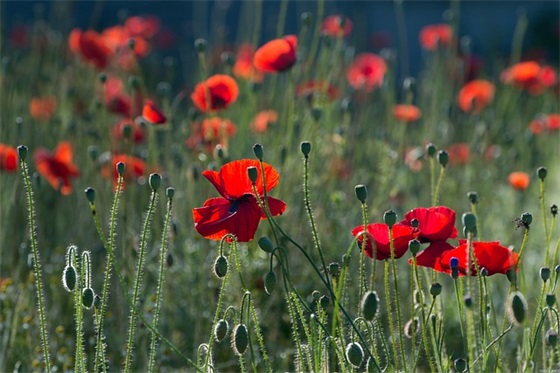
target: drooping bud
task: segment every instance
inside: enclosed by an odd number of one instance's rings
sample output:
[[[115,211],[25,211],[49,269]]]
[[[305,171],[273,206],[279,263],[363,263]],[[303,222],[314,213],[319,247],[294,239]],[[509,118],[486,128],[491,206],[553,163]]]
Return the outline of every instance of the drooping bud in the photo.
[[[226,337],[229,327],[228,321],[224,319],[220,319],[216,324],[215,328],[214,329],[214,336],[215,340],[219,343],[220,342]]]
[[[517,282],[517,274],[514,268],[507,270],[506,272],[506,276],[507,278],[510,282],[510,284],[516,286]]]
[[[222,255],[219,255],[215,261],[214,266],[214,272],[218,278],[223,278],[227,274],[228,266],[228,262],[226,257]]]
[[[545,337],[546,344],[552,347],[555,347],[558,341],[558,334],[555,329],[550,329],[546,332]]]
[[[75,269],[74,266],[68,265],[63,269],[62,284],[64,289],[69,292],[73,292],[75,288],[77,280],[77,274]]]
[[[337,262],[333,262],[329,264],[329,273],[334,277],[338,276],[340,273],[340,264]]]
[[[351,365],[356,368],[359,368],[362,363],[364,355],[364,354],[363,350],[360,344],[356,342],[352,342],[347,345],[346,350],[346,356]]]
[[[554,218],[558,213],[558,206],[556,204],[552,204],[550,207],[550,211]]]
[[[95,293],[91,287],[87,287],[83,289],[82,294],[82,303],[83,307],[87,309],[91,309],[93,305],[95,297]]]
[[[277,282],[277,278],[276,274],[272,271],[269,271],[265,277],[264,286],[266,293],[269,295],[273,292],[276,286]]]
[[[463,299],[464,303],[467,308],[470,308],[473,304],[473,300],[471,296],[469,295],[465,295]]]
[[[365,203],[367,199],[368,195],[368,191],[366,186],[361,184],[355,186],[355,194],[357,198],[361,203]]]
[[[248,332],[247,327],[243,324],[239,324],[234,328],[233,333],[232,346],[235,352],[238,356],[242,356],[246,352],[248,345]]]
[[[101,84],[105,84],[107,80],[107,74],[105,72],[101,72],[100,74],[99,72],[98,78]]]
[[[521,325],[525,319],[527,312],[527,303],[522,293],[516,291],[511,294],[508,306],[508,315],[511,322],[516,324]]]
[[[480,276],[485,277],[487,277],[489,274],[489,270],[488,272],[487,268],[484,267],[480,269]]]
[[[310,26],[312,21],[312,17],[310,12],[303,12],[301,15],[301,19],[302,25],[308,27]]]
[[[408,320],[405,324],[404,329],[404,333],[407,338],[411,339],[418,332],[419,326],[419,321],[417,317]]]
[[[328,296],[324,295],[322,296],[321,296],[319,300],[319,304],[323,309],[327,309],[330,303],[330,300]]]
[[[260,248],[264,251],[268,253],[272,253],[274,249],[274,245],[271,241],[267,236],[263,236],[258,240],[258,244]]]
[[[361,309],[363,318],[368,321],[372,321],[375,317],[378,311],[379,299],[377,293],[374,291],[367,291],[363,296],[361,303]]]

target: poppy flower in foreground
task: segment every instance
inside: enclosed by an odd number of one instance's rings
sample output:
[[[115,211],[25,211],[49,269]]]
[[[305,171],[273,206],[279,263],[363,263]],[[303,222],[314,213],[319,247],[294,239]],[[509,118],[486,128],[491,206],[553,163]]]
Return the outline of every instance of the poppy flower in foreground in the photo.
[[[389,227],[383,223],[372,223],[367,226],[367,238],[366,242],[365,253],[368,257],[373,258],[373,253],[372,240],[375,244],[376,250],[376,259],[381,260],[390,259],[391,256],[389,234]],[[392,226],[393,235],[394,255],[395,259],[402,257],[408,249],[409,241],[415,239],[419,233],[418,229],[402,224],[398,223]],[[354,228],[352,231],[353,236],[358,237],[357,243],[361,249],[364,236],[363,224]]]
[[[524,172],[513,172],[509,174],[508,179],[510,185],[515,189],[519,190],[523,190],[527,189],[530,183],[530,175]]]
[[[458,234],[457,230],[454,225],[455,223],[455,212],[451,209],[445,206],[435,206],[437,207],[422,208],[418,208],[411,210],[404,215],[404,220],[399,223],[409,226],[411,225],[412,220],[416,219],[418,222],[418,229],[421,231],[417,239],[422,242],[426,242],[445,241],[450,238],[456,238]]]
[[[481,112],[486,107],[491,103],[494,97],[495,87],[491,82],[484,80],[472,80],[462,87],[458,94],[457,101],[458,105],[462,111],[477,114]]]
[[[192,101],[198,109],[204,112],[221,110],[226,108],[236,101],[239,93],[239,89],[236,81],[231,76],[220,74],[216,74],[204,81],[197,84],[191,96]]]
[[[250,125],[251,130],[256,133],[264,133],[267,129],[270,124],[275,124],[278,119],[278,113],[274,110],[264,110],[257,113]]]
[[[56,97],[52,96],[46,96],[44,97],[36,97],[32,98],[29,104],[29,108],[30,116],[34,119],[38,120],[47,121],[53,116],[56,110],[57,106],[57,102]]]
[[[393,114],[397,121],[409,123],[416,121],[422,116],[422,112],[418,107],[414,105],[398,104],[393,107]]]
[[[283,72],[291,68],[296,62],[297,58],[296,54],[298,41],[297,36],[293,35],[288,35],[281,38],[272,40],[266,43],[262,47],[258,48],[253,57],[253,64],[256,68],[269,73]]]
[[[370,53],[363,53],[358,55],[348,69],[346,74],[348,82],[355,90],[364,90],[367,92],[371,92],[376,88],[382,85],[387,70],[387,66],[384,60],[376,54]]]
[[[258,227],[259,221],[267,217],[258,205],[247,170],[251,166],[256,167],[257,173],[256,190],[260,197],[264,199],[264,192],[270,192],[278,183],[279,175],[273,167],[264,163],[266,185],[262,184],[260,161],[244,159],[226,163],[219,171],[205,170],[202,174],[211,182],[222,197],[207,199],[202,207],[192,209],[195,228],[200,235],[211,240],[221,240],[227,233],[235,235],[238,242],[247,242],[252,240]],[[283,201],[267,196],[267,200],[272,216],[280,215],[285,211],[286,205]]]
[[[534,61],[526,61],[515,64],[503,71],[500,77],[502,82],[506,84],[511,84],[525,90],[534,95],[541,94],[546,88],[554,86],[558,80],[557,74],[551,66],[542,66],[538,63]]]
[[[17,158],[18,160],[17,150],[13,147],[0,143],[0,171],[15,172],[17,169]]]
[[[420,30],[419,37],[420,44],[425,50],[433,51],[437,50],[441,46],[449,46],[453,38],[452,28],[447,24],[435,24],[425,26]]]
[[[353,26],[352,22],[349,18],[342,15],[331,15],[324,19],[321,25],[321,32],[326,35],[333,37],[346,37],[352,32]]]
[[[72,187],[70,183],[70,178],[78,177],[80,173],[77,167],[72,161],[73,155],[72,149],[70,143],[66,142],[61,142],[57,147],[53,154],[43,148],[37,149],[34,154],[34,160],[37,170],[49,183],[54,189],[59,190],[64,195],[68,195],[72,192]]]
[[[145,100],[142,112],[142,116],[148,123],[153,125],[164,124],[167,122],[167,118],[155,104],[152,100]]]
[[[490,242],[482,242],[476,241],[472,243],[474,255],[476,259],[479,268],[484,268],[488,271],[488,275],[501,274],[506,274],[508,270],[514,269],[519,258],[518,254],[507,248],[500,245],[498,241]],[[461,240],[460,244],[457,248],[444,252],[440,258],[439,264],[443,272],[451,273],[450,262],[453,257],[457,258],[459,263],[457,268],[460,274],[467,275],[467,264],[468,246],[466,240]],[[470,271],[471,275],[477,275],[475,263],[471,263]]]

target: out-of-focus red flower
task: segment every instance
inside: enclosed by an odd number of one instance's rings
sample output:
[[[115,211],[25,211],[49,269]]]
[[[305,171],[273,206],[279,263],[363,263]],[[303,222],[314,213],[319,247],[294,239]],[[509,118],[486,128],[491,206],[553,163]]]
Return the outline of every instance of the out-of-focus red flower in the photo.
[[[103,69],[108,65],[109,61],[113,54],[112,50],[106,43],[102,35],[92,30],[81,31],[80,29],[73,29],[69,38],[69,47],[72,52],[77,53],[79,52],[80,56],[88,63],[92,64],[99,69]]]
[[[37,149],[34,154],[34,160],[37,171],[45,178],[54,189],[59,190],[63,195],[67,195],[71,193],[72,189],[70,182],[70,178],[74,178],[80,175],[78,168],[73,162],[73,152],[70,143],[66,142],[61,142],[52,154],[47,150],[43,148]]]
[[[142,117],[149,123],[153,125],[166,124],[167,120],[166,116],[162,112],[155,104],[152,100],[145,100],[142,112]]]
[[[515,189],[519,190],[523,190],[527,189],[530,183],[530,177],[528,173],[517,171],[519,172],[513,172],[509,174],[508,179],[510,185]]]
[[[553,68],[549,66],[542,66],[534,61],[528,61],[515,64],[502,72],[500,77],[502,82],[506,84],[511,84],[525,90],[534,95],[539,95],[547,88],[554,86],[558,82],[558,78],[557,74]]]
[[[422,112],[417,106],[408,104],[398,104],[393,107],[393,114],[397,121],[408,123],[416,121],[422,116]]]
[[[196,85],[191,96],[192,101],[199,110],[205,112],[218,111],[226,108],[236,101],[239,93],[239,89],[236,81],[231,76],[220,74],[212,76],[206,80]]]
[[[128,126],[130,129],[130,138],[133,142],[137,144],[145,142],[146,135],[144,129],[137,123],[128,118],[124,118],[113,126],[112,131],[113,138],[116,140],[120,140],[125,138],[124,130]]]
[[[465,143],[457,143],[449,145],[446,149],[449,155],[449,165],[465,165],[469,162],[470,152],[469,145]]]
[[[32,98],[29,104],[29,110],[30,116],[34,119],[38,120],[47,121],[51,118],[56,110],[57,106],[57,101],[56,97],[52,96],[45,96],[43,97],[36,97]]]
[[[279,176],[274,167],[264,163],[264,169],[266,184],[263,186],[260,161],[244,159],[225,164],[218,172],[209,170],[203,171],[203,175],[211,182],[222,197],[207,199],[203,206],[192,210],[195,228],[200,235],[211,240],[220,240],[227,234],[234,234],[238,242],[247,242],[252,240],[258,227],[259,221],[267,217],[258,205],[247,170],[250,167],[255,167],[257,171],[256,190],[260,198],[264,199],[264,193],[270,191],[278,184]],[[268,205],[273,216],[281,215],[285,210],[286,205],[283,201],[267,196]]]
[[[422,242],[428,242],[445,241],[450,238],[456,238],[458,234],[457,230],[454,225],[455,223],[455,212],[451,209],[445,206],[435,206],[437,207],[422,208],[418,208],[411,210],[404,215],[404,220],[399,223],[410,227],[412,220],[416,219],[418,222],[418,228],[420,232],[418,240]]]
[[[376,54],[370,53],[363,53],[358,55],[348,69],[346,74],[348,82],[354,89],[360,90],[364,90],[367,92],[371,92],[376,88],[381,86],[385,75],[387,71],[387,66],[384,60]]]
[[[287,35],[282,38],[271,40],[259,48],[258,48],[253,57],[253,64],[256,68],[266,72],[273,73],[282,72],[291,68],[296,62],[297,58],[296,54],[298,41],[297,36],[293,35]]]
[[[351,33],[353,28],[353,24],[351,20],[347,17],[343,15],[331,15],[324,19],[321,25],[321,32],[326,35],[333,37],[347,37]]]
[[[28,30],[24,24],[17,24],[12,27],[9,33],[8,37],[11,45],[15,48],[22,48],[26,46],[29,40],[28,35]]]
[[[151,52],[151,47],[148,41],[140,36],[131,34],[125,27],[118,25],[104,29],[101,35],[106,45],[110,48],[113,53],[117,53],[121,55],[133,51],[136,56],[145,57]]]
[[[110,112],[127,117],[137,116],[142,112],[143,104],[143,98],[139,89],[136,90],[133,98],[124,92],[124,85],[121,79],[109,75],[104,85],[104,91],[105,95],[104,99],[105,105]]]
[[[146,166],[144,161],[138,157],[122,154],[121,154],[111,156],[111,161],[102,168],[101,172],[103,177],[107,178],[111,177],[113,182],[113,186],[116,187],[118,182],[118,177],[119,175],[115,166],[120,162],[125,163],[125,171],[123,175],[123,188],[129,182],[144,176],[146,171]]]
[[[0,143],[0,171],[13,172],[17,171],[17,160],[18,158],[17,151],[14,147],[4,144]]]
[[[472,80],[464,85],[458,93],[457,102],[461,110],[465,112],[471,112],[477,114],[481,112],[486,107],[491,103],[494,97],[495,87],[491,82],[484,80]]]
[[[434,51],[441,47],[449,46],[453,39],[453,35],[452,28],[447,24],[435,24],[425,26],[420,30],[419,37],[420,44],[422,48],[430,51]]]
[[[220,145],[227,148],[229,138],[235,135],[237,128],[233,122],[227,119],[215,117],[205,119],[201,122],[194,122],[192,126],[190,135],[186,142],[187,147],[192,150],[200,150],[209,153],[218,145]]]
[[[560,130],[560,114],[550,114],[535,119],[530,123],[529,128],[533,134],[537,135],[541,133],[546,130],[549,131],[555,131]]]
[[[389,227],[383,223],[372,223],[367,226],[366,232],[367,234],[365,253],[368,257],[373,258],[373,251],[372,240],[375,244],[376,250],[376,259],[381,260],[390,259],[391,257],[389,234]],[[398,223],[392,226],[393,235],[394,257],[399,258],[403,256],[408,249],[408,245],[409,241],[416,238],[419,234],[418,229]],[[358,238],[357,242],[360,248],[362,247],[364,233],[363,224],[354,228],[352,231],[353,236]]]
[[[484,242],[476,241],[472,243],[474,256],[480,269],[484,268],[488,271],[488,275],[501,274],[505,274],[510,270],[516,268],[517,262],[519,258],[518,254],[500,244],[499,241],[489,242]],[[465,240],[461,240],[460,245],[454,249],[445,252],[440,256],[439,265],[442,272],[451,273],[450,263],[451,258],[457,258],[459,263],[457,268],[460,274],[467,275],[467,269],[468,245]],[[476,266],[471,260],[470,275],[477,275]]]
[[[275,124],[278,119],[278,113],[274,110],[263,110],[256,114],[250,125],[251,130],[256,133],[265,133],[268,128],[269,124]]]
[[[305,83],[299,84],[296,89],[296,95],[299,97],[311,97],[316,94],[321,94],[325,95],[330,102],[336,99],[341,95],[339,89],[325,81],[319,81],[313,80]]]
[[[154,16],[131,16],[126,19],[124,23],[124,27],[127,32],[132,36],[138,36],[147,39],[152,39],[156,34],[159,31],[161,22],[158,17]]]
[[[424,154],[422,147],[415,147],[408,149],[405,153],[405,165],[407,165],[411,171],[417,173],[421,171],[423,167],[422,159]]]
[[[239,78],[253,82],[261,82],[264,77],[264,73],[253,65],[253,54],[254,50],[251,44],[242,44],[239,48],[236,56],[236,60],[232,70],[234,75]]]

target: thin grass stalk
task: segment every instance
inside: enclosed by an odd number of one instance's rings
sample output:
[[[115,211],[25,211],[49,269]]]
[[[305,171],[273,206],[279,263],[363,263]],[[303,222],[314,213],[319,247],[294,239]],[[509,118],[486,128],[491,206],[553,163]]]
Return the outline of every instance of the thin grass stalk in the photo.
[[[544,179],[540,179],[540,196],[539,196],[541,207],[545,237],[546,246],[545,247],[546,252],[545,257],[545,266],[548,267],[550,266],[550,241],[548,224],[547,219],[547,210],[545,206],[545,186]]]
[[[41,343],[45,367],[46,372],[51,372],[51,366],[49,345],[47,329],[43,283],[42,278],[42,269],[39,252],[37,238],[37,229],[35,223],[35,207],[33,199],[33,193],[29,176],[29,171],[27,166],[26,157],[29,149],[23,145],[18,147],[18,153],[20,160],[20,167],[25,187],[28,207],[28,218],[30,243],[33,255],[33,262],[34,276],[37,298],[40,325]]]
[[[153,215],[158,197],[157,191],[154,189],[151,194],[150,202],[147,214],[143,225],[139,256],[137,267],[132,303],[133,306],[131,310],[126,357],[124,367],[124,371],[128,373],[131,369],[131,364],[132,352],[134,345],[134,339],[136,319],[138,313],[136,308],[138,304],[139,300],[141,284],[144,266],[145,255],[149,230],[151,226]]]

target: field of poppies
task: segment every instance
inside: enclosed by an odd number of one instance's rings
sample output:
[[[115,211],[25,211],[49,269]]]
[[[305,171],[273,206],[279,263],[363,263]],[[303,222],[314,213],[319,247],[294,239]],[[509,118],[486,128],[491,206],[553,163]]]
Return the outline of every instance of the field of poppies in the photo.
[[[275,30],[264,28],[263,2],[256,0],[242,11],[235,44],[215,36],[185,44],[161,17],[123,12],[112,26],[66,28],[69,2],[56,2],[47,13],[37,11],[33,20],[2,27],[0,85],[0,371],[174,371],[507,372],[557,371],[560,367],[558,336],[560,325],[556,288],[560,273],[560,229],[557,218],[560,195],[560,95],[558,51],[534,51],[523,39],[532,22],[520,11],[507,55],[476,55],[472,39],[460,29],[458,2],[452,1],[444,17],[417,29],[417,39],[372,37],[367,45],[355,43],[366,27],[334,9],[335,3],[319,1],[291,20],[287,1],[278,2]],[[407,42],[422,48],[420,73],[408,77]],[[397,16],[406,10],[406,2],[394,2]],[[548,31],[558,41],[558,18]]]

